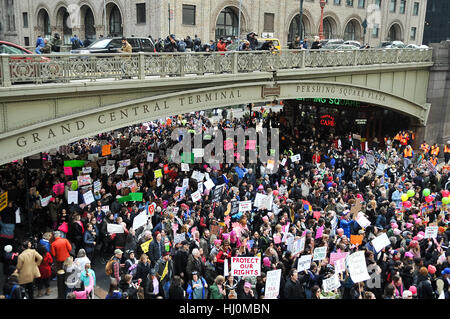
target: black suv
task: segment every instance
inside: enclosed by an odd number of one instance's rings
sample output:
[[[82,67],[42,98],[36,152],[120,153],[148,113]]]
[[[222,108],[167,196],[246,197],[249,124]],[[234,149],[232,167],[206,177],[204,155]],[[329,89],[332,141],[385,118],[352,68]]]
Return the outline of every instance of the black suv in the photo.
[[[118,53],[122,46],[122,37],[115,37],[113,38],[105,38],[99,39],[95,41],[86,48],[81,48],[69,51],[70,53],[77,54],[86,54],[93,53],[91,54],[108,53]],[[156,52],[155,47],[153,42],[150,38],[132,37],[126,37],[127,41],[129,42],[132,47],[132,52]]]

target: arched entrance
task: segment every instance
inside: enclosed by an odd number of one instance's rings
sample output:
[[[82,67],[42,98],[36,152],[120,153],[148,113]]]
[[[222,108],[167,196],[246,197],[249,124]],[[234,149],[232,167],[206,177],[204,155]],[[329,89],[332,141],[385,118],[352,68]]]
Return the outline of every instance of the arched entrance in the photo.
[[[402,39],[401,28],[399,24],[395,23],[390,28],[388,32],[388,41],[402,41]]]
[[[323,29],[324,39],[333,39],[337,38],[337,27],[336,23],[334,19],[330,17],[327,17],[323,19]]]
[[[297,14],[291,21],[290,23],[288,37],[288,42],[292,42],[299,34],[299,20],[300,14]],[[307,16],[303,15],[302,20],[302,34],[299,38],[303,39],[306,37],[310,37],[311,35],[311,29],[310,22]]]
[[[70,15],[66,7],[62,7],[58,9],[56,17],[56,30],[60,35],[62,39],[64,44],[70,44],[70,39],[72,35],[72,27],[70,19]]]
[[[238,14],[239,10],[233,7],[225,7],[219,14],[217,18],[216,25],[215,38],[218,39],[221,37],[226,37],[224,38],[230,37],[233,39],[237,38],[239,35],[238,27],[239,29],[239,21]],[[243,18],[241,13],[241,31],[242,27]]]
[[[122,20],[122,15],[119,8],[116,4],[112,3],[108,3],[106,9],[108,28],[108,35],[115,37],[120,37],[123,35]]]
[[[45,38],[51,38],[51,31],[50,20],[49,15],[46,9],[43,8],[39,10],[37,17],[38,35],[40,35],[44,37]]]
[[[361,27],[358,21],[354,19],[351,19],[347,24],[344,31],[344,40],[351,40],[360,41],[361,35]]]
[[[93,12],[89,6],[85,5],[83,6],[82,6],[80,10],[82,19],[83,22],[82,27],[84,27],[84,39],[87,39],[92,42],[96,39],[95,19],[94,16]]]

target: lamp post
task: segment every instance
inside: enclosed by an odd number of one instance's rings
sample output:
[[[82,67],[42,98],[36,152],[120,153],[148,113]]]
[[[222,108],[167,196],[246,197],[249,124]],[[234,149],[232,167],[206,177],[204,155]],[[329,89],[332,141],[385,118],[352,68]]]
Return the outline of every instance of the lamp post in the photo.
[[[320,21],[319,36],[319,40],[323,40],[324,39],[323,28],[323,11],[326,4],[326,0],[320,0],[321,16]]]
[[[303,4],[304,0],[300,0],[300,4],[299,19],[298,33],[301,40],[303,40],[302,34],[303,32],[302,20],[303,12]]]
[[[237,39],[238,44],[237,51],[241,50],[240,49],[240,45],[241,25],[241,20],[242,4],[242,0],[240,0],[239,6],[238,21],[238,35],[237,33],[238,41]]]

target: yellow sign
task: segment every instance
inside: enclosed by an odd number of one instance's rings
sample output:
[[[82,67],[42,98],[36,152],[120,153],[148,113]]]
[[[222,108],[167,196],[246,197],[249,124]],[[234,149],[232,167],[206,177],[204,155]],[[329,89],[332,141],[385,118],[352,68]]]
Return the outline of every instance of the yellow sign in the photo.
[[[144,253],[147,253],[149,250],[149,246],[152,240],[152,239],[148,241],[143,243],[142,245],[141,243],[141,248]]]
[[[162,177],[162,170],[160,169],[155,171],[154,172],[154,176],[155,178],[159,178]]]
[[[4,192],[4,193],[0,195],[0,211],[1,211],[7,207],[8,203],[8,192]]]

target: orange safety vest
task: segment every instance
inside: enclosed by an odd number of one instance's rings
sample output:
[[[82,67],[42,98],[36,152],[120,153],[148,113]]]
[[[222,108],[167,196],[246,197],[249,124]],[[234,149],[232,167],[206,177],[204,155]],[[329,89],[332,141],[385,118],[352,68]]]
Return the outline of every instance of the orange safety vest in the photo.
[[[412,157],[412,148],[405,148],[404,151],[404,156],[405,158]]]
[[[429,152],[430,146],[426,143],[422,143],[421,145],[421,149],[425,151],[427,153]]]
[[[435,158],[430,158],[430,162],[435,166],[436,166],[438,161],[437,157],[433,157]]]
[[[400,134],[398,133],[394,138],[394,140],[399,140],[400,142]]]
[[[450,153],[450,147],[449,147],[446,145],[445,144],[444,153]]]
[[[439,148],[440,147],[436,146],[437,147],[431,146],[431,150],[430,153],[431,155],[435,155],[438,156],[439,152]]]
[[[407,143],[408,138],[407,134],[405,134],[400,137],[400,142],[402,145],[406,145]]]

